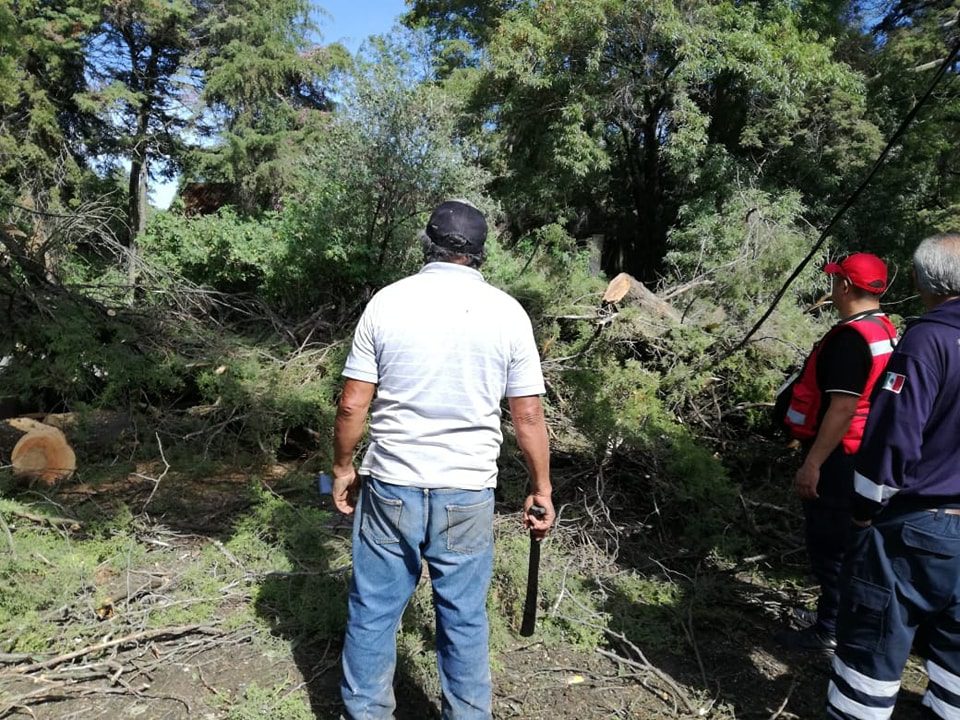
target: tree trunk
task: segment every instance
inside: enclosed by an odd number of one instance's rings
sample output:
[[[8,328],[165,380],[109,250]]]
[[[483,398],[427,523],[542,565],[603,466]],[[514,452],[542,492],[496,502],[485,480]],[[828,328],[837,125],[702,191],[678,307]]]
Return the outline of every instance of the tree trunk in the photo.
[[[610,281],[602,300],[604,304],[632,305],[639,306],[643,313],[649,316],[677,323],[681,323],[681,314],[666,301],[661,298],[632,276],[627,273],[621,273]]]
[[[128,281],[131,288],[136,288],[138,281],[138,238],[144,233],[146,226],[147,202],[147,167],[146,154],[142,149],[145,139],[141,139],[134,153],[134,158],[131,163],[131,168],[129,182],[129,194],[128,217],[129,228],[128,243]]]
[[[668,204],[663,182],[662,161],[657,129],[662,113],[655,111],[641,127],[630,128],[621,125],[629,187],[629,200],[633,205],[634,216],[625,218],[610,242],[618,244],[618,248],[604,247],[604,269],[610,275],[621,271],[628,272],[648,283],[655,283],[665,257],[667,232],[676,214],[675,209]]]
[[[663,206],[665,199],[663,190],[660,146],[657,134],[657,126],[660,120],[660,113],[652,113],[643,127],[642,185],[639,193],[634,193],[637,204],[637,232],[627,270],[646,282],[654,282],[660,270],[666,253],[666,240],[667,228],[664,223],[665,208]]]
[[[150,47],[149,59],[146,66],[141,71],[137,66],[139,54],[134,34],[127,34],[128,50],[133,68],[132,89],[143,94],[137,110],[136,130],[133,140],[131,155],[131,165],[128,186],[128,280],[132,289],[131,301],[135,302],[138,297],[138,239],[145,232],[147,209],[147,189],[149,146],[148,139],[154,100],[153,94],[157,84],[158,60],[161,49],[154,45]]]

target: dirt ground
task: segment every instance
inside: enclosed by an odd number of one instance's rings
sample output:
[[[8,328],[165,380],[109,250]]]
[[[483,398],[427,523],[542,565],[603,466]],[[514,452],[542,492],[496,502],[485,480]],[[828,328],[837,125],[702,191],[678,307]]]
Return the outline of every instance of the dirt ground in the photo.
[[[625,673],[619,665],[598,655],[566,651],[545,651],[536,644],[519,646],[498,657],[499,668],[494,674],[495,693],[494,714],[496,718],[528,718],[532,720],[564,720],[612,718],[650,719],[688,717],[751,718],[820,718],[827,678],[826,661],[799,659],[789,664],[765,647],[754,647],[744,638],[746,627],[726,632],[720,628],[703,634],[701,652],[715,694],[691,713],[640,674]],[[102,694],[60,702],[53,701],[9,716],[42,720],[113,720],[117,718],[142,718],[150,720],[222,719],[230,716],[230,707],[250,683],[284,686],[291,694],[307,689],[315,719],[337,719],[339,715],[337,654],[318,650],[312,668],[290,657],[267,657],[248,644],[203,652],[188,661],[172,664],[150,677],[149,689],[139,694]],[[399,720],[440,718],[438,705],[419,688],[406,686],[401,679],[397,692]],[[900,697],[894,718],[922,718],[917,684],[922,675],[914,668]],[[675,657],[678,678],[693,670]],[[693,686],[684,686],[694,696]]]
[[[535,638],[518,638],[494,658],[494,717],[554,720],[605,718],[767,718],[771,720],[821,717],[828,676],[828,659],[792,655],[778,648],[771,638],[783,626],[782,607],[803,597],[785,597],[784,591],[764,586],[757,572],[727,573],[713,583],[713,595],[698,600],[711,606],[690,614],[686,643],[644,654],[649,666],[635,656],[613,659],[610,647],[593,651],[546,647]],[[338,695],[338,648],[335,643],[285,642],[282,636],[263,643],[247,628],[239,627],[210,643],[188,632],[181,637],[161,637],[115,649],[114,662],[129,662],[113,683],[91,682],[86,695],[81,664],[69,686],[51,684],[42,672],[23,677],[0,671],[0,698],[35,694],[45,701],[10,710],[4,717],[50,720],[111,718],[244,720],[289,710],[282,718],[338,718],[341,710]],[[239,490],[251,481],[242,473],[162,487],[151,502],[161,511],[151,519],[172,530],[165,543],[177,545],[175,555],[187,564],[206,547],[219,542],[217,533],[250,504],[249,496]],[[55,499],[67,512],[92,502],[105,511],[108,504],[141,507],[154,483],[133,477],[95,486],[79,484],[61,488]],[[397,678],[398,718],[408,720],[439,718],[438,700],[413,679],[400,673]],[[910,663],[894,719],[920,718],[920,701],[925,678],[915,662]],[[286,470],[278,466],[264,478],[279,485]],[[306,699],[299,714],[285,700]],[[267,696],[251,696],[251,687],[267,690]],[[169,663],[150,662],[153,658],[173,657]]]

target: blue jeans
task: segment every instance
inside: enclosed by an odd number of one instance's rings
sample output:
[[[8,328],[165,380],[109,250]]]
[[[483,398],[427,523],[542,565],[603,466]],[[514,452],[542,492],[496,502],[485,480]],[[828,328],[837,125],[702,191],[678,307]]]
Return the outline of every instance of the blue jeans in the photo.
[[[395,706],[393,678],[396,662],[396,638],[404,609],[418,584],[423,559],[429,564],[437,626],[436,639],[439,675],[442,691],[442,717],[451,720],[491,719],[492,687],[488,654],[488,626],[485,603],[493,565],[493,490],[426,489],[391,485],[366,476],[363,481],[353,525],[353,572],[348,602],[349,616],[342,658],[343,672],[341,691],[347,717],[357,720],[392,719]]]

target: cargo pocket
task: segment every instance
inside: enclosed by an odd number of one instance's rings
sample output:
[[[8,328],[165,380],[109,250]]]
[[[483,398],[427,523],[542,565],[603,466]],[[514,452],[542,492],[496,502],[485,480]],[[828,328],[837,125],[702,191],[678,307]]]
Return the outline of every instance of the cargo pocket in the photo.
[[[401,499],[387,498],[380,495],[368,484],[363,489],[363,499],[361,529],[363,535],[374,542],[381,545],[399,542],[400,536],[399,526],[403,503]]]
[[[843,630],[845,644],[873,652],[883,651],[887,608],[890,602],[891,594],[889,589],[876,585],[856,577],[852,577],[844,597],[845,601],[841,610],[839,625]]]
[[[904,544],[914,549],[930,554],[945,558],[957,556],[960,552],[960,538],[955,536],[938,534],[912,524],[907,523],[902,526],[901,535]]]
[[[452,552],[463,554],[474,554],[487,548],[492,543],[494,499],[492,495],[486,501],[471,505],[446,505],[447,517],[447,549]]]
[[[862,526],[851,522],[846,539],[846,554],[849,556],[852,550],[862,544],[865,539],[871,536],[874,529],[872,525]]]

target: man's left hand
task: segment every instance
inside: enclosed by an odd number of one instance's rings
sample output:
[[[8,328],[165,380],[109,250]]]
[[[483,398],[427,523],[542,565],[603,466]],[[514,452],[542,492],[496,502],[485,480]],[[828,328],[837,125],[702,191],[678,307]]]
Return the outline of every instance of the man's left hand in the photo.
[[[333,479],[331,496],[336,509],[346,515],[352,515],[356,506],[360,486],[355,467],[351,464],[345,467],[334,467],[332,471]]]
[[[820,477],[820,468],[805,462],[797,472],[794,481],[794,487],[799,497],[804,500],[812,500],[819,497],[817,490]]]

